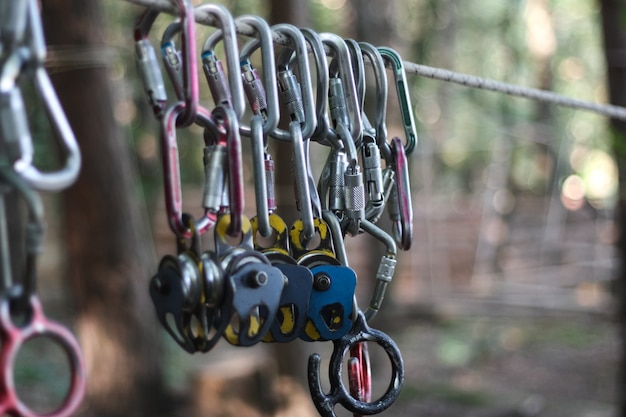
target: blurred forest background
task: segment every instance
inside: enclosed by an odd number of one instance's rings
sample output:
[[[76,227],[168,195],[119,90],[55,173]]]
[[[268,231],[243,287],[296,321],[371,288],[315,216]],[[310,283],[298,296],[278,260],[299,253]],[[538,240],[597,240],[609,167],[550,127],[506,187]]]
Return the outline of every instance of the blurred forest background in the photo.
[[[626,407],[619,405],[626,386],[618,371],[621,361],[618,283],[622,255],[618,246],[619,173],[623,140],[605,117],[411,76],[410,85],[420,142],[410,159],[415,223],[413,248],[399,255],[399,265],[382,313],[370,324],[394,336],[404,354],[408,378],[401,398],[384,416],[552,416],[593,417],[626,416]],[[133,23],[142,8],[124,1],[50,0],[41,3],[50,55],[48,68],[83,151],[84,166],[80,181],[61,197],[47,196],[49,229],[41,275],[51,276],[39,286],[45,301],[66,323],[74,323],[91,372],[88,394],[80,416],[185,416],[315,416],[305,387],[306,354],[316,351],[328,358],[331,346],[300,343],[233,348],[223,341],[209,354],[190,356],[180,350],[158,326],[146,289],[162,255],[176,251],[164,212],[157,127],[140,86],[134,64]],[[626,64],[623,18],[626,8],[620,1],[568,0],[298,0],[290,1],[222,0],[234,16],[256,13],[272,23],[286,22],[397,49],[407,61],[556,92],[592,102],[626,104],[626,89],[616,88]],[[37,345],[17,367],[22,393],[45,408],[63,392],[59,369],[42,365]],[[366,301],[383,248],[367,235],[347,239],[350,263],[359,275],[359,298]],[[185,197],[193,208],[203,176],[198,141],[179,133]],[[389,372],[382,353],[372,349],[375,389],[384,390]],[[294,207],[291,183],[279,184],[283,214]],[[392,93],[388,123],[391,134],[403,135]],[[173,18],[161,15],[153,31],[155,38]],[[247,214],[254,215],[252,181],[248,182]],[[202,28],[200,43],[214,29]],[[320,166],[326,150],[312,158]],[[207,87],[202,96],[211,104]]]

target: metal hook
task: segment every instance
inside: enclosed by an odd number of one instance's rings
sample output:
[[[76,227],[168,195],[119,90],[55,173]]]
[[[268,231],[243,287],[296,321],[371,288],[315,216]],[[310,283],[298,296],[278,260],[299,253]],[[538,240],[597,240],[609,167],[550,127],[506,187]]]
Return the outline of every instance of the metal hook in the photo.
[[[406,136],[406,143],[404,144],[406,155],[410,156],[414,150],[417,142],[416,125],[414,119],[413,112],[406,74],[401,56],[398,52],[391,48],[387,47],[379,47],[378,50],[385,61],[389,62],[392,66],[401,113],[403,123]]]
[[[196,11],[213,16],[217,20],[219,30],[211,34],[206,40],[202,49],[202,55],[203,68],[216,105],[225,104],[232,107],[238,120],[242,117],[245,110],[245,106],[243,86],[239,70],[239,51],[234,20],[228,9],[223,6],[214,4],[205,4],[198,7]],[[220,40],[223,40],[228,70],[228,83],[226,81],[221,63],[216,57],[214,51],[215,47]]]
[[[329,367],[330,391],[326,395],[321,387],[320,372],[321,358],[319,354],[314,354],[309,357],[308,368],[308,384],[315,406],[322,417],[336,417],[333,406],[340,404],[349,411],[365,415],[371,415],[379,413],[387,409],[399,395],[404,379],[404,366],[402,357],[399,349],[395,342],[386,334],[378,330],[369,327],[362,312],[360,311],[351,331],[340,339],[333,341],[334,348],[330,360]],[[374,342],[380,345],[385,351],[391,363],[391,379],[386,391],[381,397],[376,400],[367,402],[356,399],[349,393],[342,381],[343,361],[346,354],[352,347],[361,342]]]

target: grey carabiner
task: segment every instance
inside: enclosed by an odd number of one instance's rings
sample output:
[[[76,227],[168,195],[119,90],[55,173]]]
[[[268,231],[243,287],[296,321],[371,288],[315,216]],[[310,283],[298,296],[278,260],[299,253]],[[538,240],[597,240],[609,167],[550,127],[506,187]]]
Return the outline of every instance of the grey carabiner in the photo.
[[[360,43],[352,39],[345,39],[346,44],[348,47],[354,75],[357,94],[357,99],[360,109],[363,110],[364,104],[366,85],[364,63],[363,54],[361,48]]]
[[[76,139],[67,119],[46,71],[42,66],[35,71],[35,81],[36,87],[45,107],[46,113],[57,136],[60,140],[60,144],[65,157],[65,165],[59,170],[48,172],[42,172],[34,165],[31,156],[24,157],[15,162],[14,168],[34,189],[49,191],[58,191],[66,188],[75,182],[78,176],[81,164],[81,155]]]
[[[26,267],[24,271],[24,278],[19,284],[14,281],[13,276],[4,276],[5,273],[10,273],[10,262],[5,262],[8,258],[3,258],[3,274],[0,291],[0,296],[8,296],[19,297],[20,303],[28,303],[29,298],[36,292],[35,261],[42,249],[45,225],[44,216],[44,207],[40,197],[30,186],[24,178],[7,166],[2,166],[0,169],[0,184],[16,191],[23,199],[26,204],[28,211],[28,226],[26,230]],[[5,238],[6,229],[2,231],[1,249],[3,252],[7,249],[3,246],[9,242]],[[18,284],[22,288],[15,288]],[[6,218],[1,219],[5,222]]]
[[[406,136],[406,142],[404,146],[407,157],[411,155],[416,145],[417,141],[416,127],[413,114],[413,109],[407,82],[407,78],[402,59],[399,53],[393,49],[388,47],[379,47],[378,50],[385,61],[389,62],[392,66],[400,108],[403,123]]]
[[[230,105],[233,109],[238,119],[242,118],[245,108],[243,86],[239,71],[239,50],[237,42],[237,35],[233,18],[228,9],[223,6],[214,4],[205,4],[198,7],[197,11],[201,13],[205,13],[214,17],[218,22],[219,29],[206,39],[202,49],[202,55],[203,67],[212,90],[216,88],[214,95],[214,100],[226,100],[230,99]],[[214,51],[216,44],[221,40],[223,40],[228,70],[228,85],[219,73],[221,65],[215,56]],[[215,86],[212,81],[216,82]]]
[[[358,99],[358,93],[355,80],[348,47],[343,39],[337,35],[332,33],[319,33],[323,43],[328,46],[334,51],[338,66],[338,73],[332,75],[341,79],[341,84],[343,95],[345,99],[349,122],[349,128],[353,142],[356,143],[360,142],[363,131],[363,127],[361,115],[361,110]]]
[[[259,17],[254,15],[243,15],[235,19],[235,23],[244,23],[249,25],[255,29],[259,37],[247,43],[240,51],[240,61],[243,73],[242,76],[247,80],[256,77],[254,73],[250,74],[253,70],[250,63],[250,57],[255,50],[259,47],[261,48],[261,58],[263,73],[263,92],[256,91],[248,93],[244,83],[244,89],[249,98],[250,105],[253,107],[253,113],[261,113],[264,119],[263,132],[268,133],[276,129],[279,121],[280,115],[278,91],[276,83],[276,77],[275,58],[272,31],[266,21]],[[266,108],[255,109],[252,103],[258,101],[264,101]],[[244,134],[245,128],[242,123],[239,130]],[[251,83],[251,87],[257,85]]]
[[[180,20],[170,25],[163,36],[161,48],[163,57],[163,61],[179,99],[185,102],[185,109],[177,124],[181,127],[187,127],[195,121],[199,98],[199,91],[196,60],[193,55],[196,49],[195,26],[194,10],[191,0],[175,0]],[[181,52],[179,53],[172,40],[173,36],[180,31]]]
[[[388,81],[384,61],[380,53],[376,47],[369,43],[363,42],[359,43],[363,57],[370,61],[376,85],[375,98],[375,104],[374,125],[376,141],[380,149],[387,142],[387,134],[386,119],[388,92]]]
[[[300,204],[300,209],[303,226],[302,236],[306,242],[310,240],[315,236],[315,229],[313,215],[313,209],[311,201],[311,196],[305,150],[300,123],[296,121],[292,121],[289,126],[292,142],[296,187]]]
[[[0,56],[5,56],[11,53],[17,46],[23,42],[26,28],[28,13],[27,8],[30,2],[24,1],[5,0],[0,2]]]
[[[371,320],[378,312],[382,304],[387,288],[393,277],[396,265],[397,247],[392,237],[386,232],[367,220],[363,220],[360,225],[362,230],[366,232],[381,242],[386,245],[386,253],[381,258],[376,274],[376,284],[372,298],[368,307],[364,313],[367,320]]]
[[[328,135],[330,124],[328,117],[328,101],[327,97],[329,85],[328,64],[323,42],[316,32],[307,28],[300,29],[311,49],[316,68],[316,103],[317,127],[311,139],[317,141],[325,141]]]
[[[167,96],[164,80],[155,50],[148,37],[151,28],[160,12],[153,9],[148,9],[137,18],[134,31],[135,49],[135,59],[137,69],[150,105],[156,118],[160,121],[166,108]]]
[[[40,171],[31,164],[25,167],[21,167],[16,166],[16,168],[33,187],[41,190],[54,191],[66,188],[74,182],[78,176],[81,164],[81,154],[76,139],[56,94],[47,73],[42,66],[36,71],[35,80],[39,92],[43,100],[46,112],[51,122],[53,127],[61,141],[60,143],[65,153],[66,160],[63,168],[54,172],[44,173]]]
[[[301,125],[302,137],[307,140],[314,134],[317,126],[317,121],[313,96],[311,76],[309,72],[309,64],[308,53],[304,36],[300,30],[294,26],[289,24],[278,24],[271,27],[273,31],[283,35],[290,39],[292,48],[295,54],[295,60],[297,65],[300,82],[297,82],[288,64],[279,66],[278,78],[280,90],[286,102],[287,108],[291,107],[291,117]],[[276,139],[283,141],[292,141],[291,133],[281,129],[277,128],[269,134]],[[303,120],[296,120],[302,118]]]
[[[265,158],[263,134],[263,121],[261,115],[254,115],[251,121],[252,152],[255,196],[258,226],[259,233],[264,237],[269,237],[272,232],[269,216],[270,212],[268,204],[268,197],[267,178],[265,174]]]

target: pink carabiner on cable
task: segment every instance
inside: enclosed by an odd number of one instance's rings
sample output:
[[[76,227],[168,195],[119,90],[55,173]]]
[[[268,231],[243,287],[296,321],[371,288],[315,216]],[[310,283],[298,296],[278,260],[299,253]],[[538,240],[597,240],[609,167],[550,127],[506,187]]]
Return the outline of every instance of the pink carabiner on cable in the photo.
[[[86,370],[83,358],[78,343],[74,337],[66,328],[59,324],[49,320],[45,317],[39,300],[34,294],[29,297],[30,316],[28,324],[21,327],[14,324],[11,318],[10,299],[4,298],[0,303],[0,341],[2,346],[0,350],[0,368],[2,372],[0,380],[0,415],[6,415],[24,417],[68,417],[74,414],[80,404],[85,391],[86,381]],[[68,359],[71,370],[71,377],[70,386],[63,402],[57,409],[51,412],[43,413],[34,411],[21,401],[15,389],[14,376],[14,369],[15,361],[21,348],[29,341],[38,337],[50,338],[63,349]]]
[[[397,199],[397,209],[399,213],[399,219],[394,219],[393,232],[395,238],[400,248],[404,250],[409,250],[412,244],[413,226],[413,215],[412,204],[408,166],[408,161],[402,140],[398,137],[394,137],[391,142],[391,150],[394,168],[396,175],[396,181],[394,188]]]
[[[180,238],[190,238],[194,232],[188,228],[183,221],[182,198],[182,190],[180,177],[179,158],[176,130],[178,119],[186,117],[186,103],[178,102],[167,109],[162,120],[161,129],[161,147],[164,182],[165,203],[169,226],[176,236]],[[197,233],[202,234],[212,227],[216,222],[217,214],[205,207],[205,212],[200,218],[195,220]],[[198,106],[193,121],[205,129],[213,132],[217,130],[212,120],[210,111]]]

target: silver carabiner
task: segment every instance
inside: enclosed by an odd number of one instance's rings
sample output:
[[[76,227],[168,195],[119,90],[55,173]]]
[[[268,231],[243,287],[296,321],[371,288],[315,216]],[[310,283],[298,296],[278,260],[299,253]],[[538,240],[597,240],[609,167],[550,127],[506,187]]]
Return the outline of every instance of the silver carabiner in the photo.
[[[199,100],[199,89],[197,71],[197,64],[193,55],[196,49],[194,8],[190,0],[175,0],[179,13],[180,20],[171,24],[164,33],[161,46],[164,66],[169,74],[178,98],[185,102],[185,110],[177,120],[177,125],[181,127],[187,127],[193,123],[195,118]],[[173,36],[180,31],[181,53],[178,52],[172,40]]]
[[[276,128],[280,118],[274,52],[272,34],[270,27],[264,20],[257,16],[245,15],[237,18],[236,22],[246,23],[253,27],[259,35],[260,39],[255,39],[247,43],[240,52],[240,58],[244,91],[248,99],[253,115],[249,127],[240,122],[240,131],[242,135],[252,137],[252,149],[253,167],[257,213],[256,220],[259,233],[264,237],[270,236],[272,232],[269,215],[275,208],[273,169],[274,165],[270,155],[266,151],[266,138],[268,133]],[[264,81],[262,83],[257,71],[250,64],[250,55],[260,46],[261,52]]]
[[[18,50],[14,52],[1,70],[0,79],[0,95],[9,94],[8,106],[11,112],[19,112],[23,110],[20,94],[13,90],[18,88],[16,84],[17,78],[23,65],[34,65],[34,83],[38,93],[43,102],[45,111],[53,129],[56,133],[65,158],[65,163],[62,168],[49,172],[42,172],[33,163],[33,157],[34,149],[30,133],[26,133],[28,129],[28,124],[23,115],[16,114],[13,118],[19,124],[3,134],[16,134],[14,138],[3,138],[8,142],[17,140],[20,155],[9,156],[13,160],[14,168],[30,186],[38,190],[57,191],[68,187],[75,181],[79,173],[81,164],[81,156],[76,139],[67,119],[43,64],[46,52],[41,23],[36,2],[29,0],[28,5],[27,37],[30,43],[29,52],[25,55]],[[15,128],[27,129],[19,133]]]
[[[232,107],[238,120],[242,118],[245,108],[243,86],[239,71],[239,50],[237,42],[237,35],[233,18],[229,11],[224,6],[213,4],[204,4],[197,8],[197,12],[209,14],[217,20],[219,29],[210,35],[205,41],[202,48],[202,56],[203,68],[216,105],[225,104]],[[228,83],[226,80],[221,62],[216,57],[214,51],[215,47],[220,40],[223,40],[228,70]]]
[[[272,27],[275,32],[283,34],[291,40],[293,48],[285,50],[279,61],[278,81],[280,90],[290,114],[289,133],[278,128],[269,134],[279,140],[291,142],[293,147],[294,172],[303,226],[302,237],[307,241],[313,238],[315,234],[313,207],[311,199],[311,185],[309,181],[309,170],[307,162],[307,148],[309,139],[315,132],[317,121],[313,97],[311,76],[309,72],[309,63],[305,37],[295,26],[287,24],[279,24]],[[291,57],[294,52],[300,78],[299,84],[290,68]]]
[[[289,66],[290,56],[286,59],[286,63],[279,63],[279,67],[278,80],[281,93],[286,98],[288,107],[293,107],[290,111],[292,120],[297,120],[301,127],[302,137],[308,139],[312,137],[317,127],[317,121],[313,96],[311,76],[309,72],[309,62],[306,41],[302,32],[294,26],[289,24],[279,24],[272,26],[272,30],[289,38],[291,41],[300,80],[298,84]],[[287,142],[293,141],[289,131],[286,131],[278,128],[271,132],[271,136],[279,140]]]

